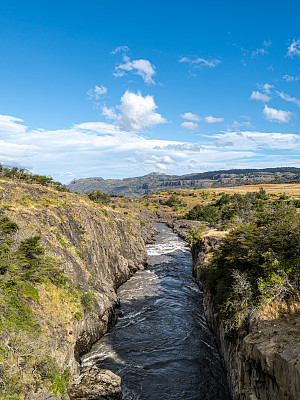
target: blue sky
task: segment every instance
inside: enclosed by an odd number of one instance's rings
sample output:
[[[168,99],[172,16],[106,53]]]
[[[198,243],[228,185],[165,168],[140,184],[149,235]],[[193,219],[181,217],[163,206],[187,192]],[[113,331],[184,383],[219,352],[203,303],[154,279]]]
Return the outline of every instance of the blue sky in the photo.
[[[12,0],[0,3],[0,160],[1,164],[21,166],[64,182],[76,178],[99,176],[106,178],[119,178],[142,175],[155,171],[171,174],[183,174],[217,169],[289,166],[300,167],[300,32],[299,25],[300,3],[296,1],[254,1],[250,2],[232,1],[126,1],[16,1]]]

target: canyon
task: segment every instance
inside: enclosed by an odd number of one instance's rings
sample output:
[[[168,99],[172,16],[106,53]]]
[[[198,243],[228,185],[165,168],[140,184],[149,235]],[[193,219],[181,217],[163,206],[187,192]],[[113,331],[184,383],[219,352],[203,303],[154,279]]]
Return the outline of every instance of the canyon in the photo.
[[[80,365],[81,357],[91,350],[92,346],[114,325],[120,313],[117,289],[138,271],[143,271],[147,264],[146,244],[151,243],[155,230],[151,222],[162,222],[167,224],[182,238],[189,241],[189,231],[197,222],[180,220],[176,221],[170,213],[142,209],[134,204],[127,208],[115,208],[93,202],[85,195],[57,191],[40,185],[0,180],[1,206],[5,215],[20,227],[13,237],[15,248],[26,239],[38,234],[48,256],[59,261],[60,268],[73,285],[80,288],[86,299],[92,299],[92,307],[80,308],[79,315],[63,288],[39,281],[33,285],[40,295],[38,301],[25,296],[24,301],[33,311],[34,318],[42,328],[40,342],[44,347],[41,352],[55,359],[61,371],[69,370],[72,378],[65,395],[53,394],[49,382],[45,379],[42,387],[36,390],[28,381],[33,371],[21,370],[24,377],[24,389],[20,397],[29,400],[50,400],[65,398],[81,400],[90,399],[122,399],[121,378],[108,369]],[[287,304],[278,317],[262,316],[251,320],[247,331],[239,332],[237,336],[228,340],[218,314],[214,308],[214,301],[206,287],[201,286],[201,266],[207,264],[212,255],[212,251],[220,245],[225,232],[207,229],[200,241],[192,247],[193,273],[204,293],[204,309],[207,321],[216,338],[226,371],[232,398],[244,400],[298,400],[300,391],[300,351],[298,335],[299,313],[290,313],[299,306]],[[3,345],[10,345],[10,332],[2,336]],[[17,362],[12,358],[11,363]]]

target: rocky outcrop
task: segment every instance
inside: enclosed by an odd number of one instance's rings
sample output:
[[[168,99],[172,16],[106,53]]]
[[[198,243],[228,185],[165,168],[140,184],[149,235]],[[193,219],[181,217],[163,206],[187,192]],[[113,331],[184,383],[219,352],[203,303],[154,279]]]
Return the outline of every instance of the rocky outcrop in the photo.
[[[228,381],[232,394],[233,400],[299,400],[300,388],[300,343],[299,339],[300,327],[300,321],[299,314],[300,308],[298,299],[292,300],[288,303],[274,304],[268,309],[262,310],[253,315],[249,322],[248,331],[243,330],[230,337],[225,334],[223,325],[214,309],[213,299],[208,290],[204,286],[204,304],[206,317],[209,325],[215,334],[227,373]],[[193,272],[198,281],[212,255],[212,251],[220,244],[224,234],[216,231],[210,231],[192,248],[193,262]]]
[[[121,378],[109,370],[101,369],[94,367],[84,370],[73,385],[69,388],[69,395],[72,399],[77,400],[109,400],[122,399]]]
[[[57,303],[61,304],[59,289],[57,293],[50,293],[43,283],[37,284],[40,298],[39,302],[30,301],[37,321],[42,327],[48,353],[55,358],[62,369],[69,368],[74,378],[80,374],[80,355],[90,349],[91,345],[101,337],[115,321],[115,308],[118,304],[116,289],[136,271],[145,267],[147,257],[145,243],[154,232],[150,222],[141,222],[133,211],[125,212],[91,202],[86,195],[63,193],[37,185],[31,185],[9,181],[0,181],[0,193],[1,207],[6,209],[6,214],[20,227],[14,239],[16,245],[26,238],[39,234],[49,256],[57,259],[64,273],[74,284],[86,293],[91,293],[93,303],[93,313],[85,312],[82,316],[74,315],[71,304],[67,304],[60,310],[51,296],[57,297]]]

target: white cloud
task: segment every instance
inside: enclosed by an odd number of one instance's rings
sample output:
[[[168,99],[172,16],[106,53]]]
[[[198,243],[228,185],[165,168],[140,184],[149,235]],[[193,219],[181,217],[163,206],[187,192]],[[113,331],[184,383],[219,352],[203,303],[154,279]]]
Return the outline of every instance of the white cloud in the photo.
[[[256,151],[262,149],[272,149],[273,154],[276,154],[276,149],[281,150],[281,149],[292,150],[300,147],[300,139],[298,135],[294,134],[289,134],[278,132],[270,132],[248,131],[237,131],[233,132],[225,132],[214,135],[219,141],[224,142],[229,142],[237,148],[241,150],[249,150]]]
[[[47,130],[40,129],[30,130],[20,119],[6,116],[0,116],[0,121],[10,122],[5,130],[5,139],[1,130],[0,155],[0,162],[9,165],[30,168],[35,172],[45,175],[51,175],[54,179],[68,181],[70,176],[81,177],[102,176],[106,178],[120,178],[139,175],[155,171],[164,172],[177,175],[196,171],[237,168],[263,167],[281,165],[290,165],[299,166],[300,142],[300,135],[277,132],[222,132],[212,135],[201,135],[201,141],[190,143],[172,140],[165,140],[157,139],[133,132],[122,130],[115,125],[102,122],[89,122],[73,125],[67,129]]]
[[[138,60],[131,60],[133,61],[128,60],[126,63],[118,65],[115,67],[115,71],[114,76],[116,77],[120,77],[126,75],[126,72],[132,71],[134,73],[142,77],[145,83],[152,84],[154,84],[152,77],[156,74],[154,65],[151,64],[148,60],[144,59],[140,59]]]
[[[161,147],[155,147],[155,149],[168,150],[182,151],[195,152],[199,152],[203,150],[204,148],[204,146],[195,144],[193,143],[179,143],[177,144],[169,144],[165,146]]]
[[[216,147],[224,147],[233,146],[233,143],[231,141],[227,141],[220,139],[219,139],[214,142],[214,143]]]
[[[288,82],[292,82],[300,80],[300,75],[296,76],[294,76],[286,74],[287,75],[282,76],[284,77],[282,78]]]
[[[241,127],[245,127],[252,128],[250,127],[254,128],[253,127],[250,121],[245,121],[239,122],[235,120],[232,125],[233,128],[236,129]],[[246,118],[245,116],[244,118]]]
[[[258,91],[253,91],[250,97],[251,100],[259,100],[264,102],[268,102],[271,98],[271,97]]]
[[[253,58],[259,55],[266,55],[270,53],[264,48],[259,48],[251,52],[251,57]]]
[[[221,60],[217,59],[206,59],[199,57],[192,58],[188,57],[181,57],[179,60],[179,62],[184,63],[188,63],[190,67],[190,72],[191,74],[191,69],[201,69],[205,67],[213,68],[217,66],[217,65],[221,63]]]
[[[220,118],[211,116],[207,116],[206,118],[205,116],[205,121],[208,123],[219,123],[224,121],[224,118]]]
[[[130,49],[126,46],[120,46],[116,47],[112,52],[111,50],[111,54],[115,55],[116,54],[121,52],[122,53],[127,53],[129,50]]]
[[[181,125],[182,128],[192,131],[196,130],[198,128],[198,124],[194,122],[190,121],[184,121],[186,122],[182,122]]]
[[[94,99],[98,100],[101,96],[107,93],[107,88],[103,86],[94,85],[96,86],[92,89],[89,89],[87,93],[90,99]]]
[[[151,126],[159,124],[167,123],[167,120],[161,116],[161,114],[154,112],[157,108],[153,96],[147,95],[143,97],[140,92],[136,94],[127,90],[121,98],[121,105],[116,107],[122,112],[118,115],[117,122],[121,129],[128,131],[142,131]]]
[[[109,108],[105,106],[103,106],[102,109],[102,115],[106,117],[108,119],[114,120],[117,119],[117,115],[115,111],[114,107]]]
[[[292,97],[289,95],[285,93],[277,91],[276,93],[284,100],[286,101],[295,103],[299,108],[300,106],[300,100],[298,98]]]
[[[292,113],[289,111],[279,110],[274,108],[268,107],[266,104],[263,111],[263,113],[266,119],[272,122],[287,123],[289,122],[292,116]]]
[[[299,37],[296,41],[295,38],[292,43],[288,48],[287,56],[289,57],[300,56],[300,39]]]
[[[0,115],[0,132],[2,136],[7,134],[11,134],[15,133],[16,134],[23,133],[25,132],[27,127],[23,124],[23,120],[19,118],[17,118],[10,116],[4,115]]]
[[[273,85],[266,83],[263,85],[261,86],[263,87],[261,87],[263,91],[267,94],[271,94],[271,89],[275,88],[274,87]]]
[[[180,114],[181,118],[189,120],[195,122],[197,122],[201,120],[201,118],[197,115],[190,112],[187,112],[183,114]]]
[[[126,46],[119,46],[111,53],[116,54],[122,51],[124,63],[115,66],[115,72],[112,74],[116,77],[120,77],[125,76],[128,72],[132,72],[137,75],[141,76],[145,83],[150,84],[155,84],[153,78],[156,73],[155,71],[155,67],[149,60],[145,59],[130,60],[130,59],[127,55],[129,48]]]

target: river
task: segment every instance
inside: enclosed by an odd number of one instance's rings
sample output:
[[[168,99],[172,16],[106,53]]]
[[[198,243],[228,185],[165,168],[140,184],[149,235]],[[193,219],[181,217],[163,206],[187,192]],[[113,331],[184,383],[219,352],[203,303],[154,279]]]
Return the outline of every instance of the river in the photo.
[[[173,233],[171,229],[162,224],[154,224],[159,233],[155,238],[155,243],[147,246],[149,264],[146,270],[138,272],[118,289],[118,295],[120,299],[122,316],[114,327],[95,344],[89,353],[82,358],[82,365],[94,365],[111,370],[122,378],[122,387],[124,400],[224,400],[230,399],[227,387],[225,375],[213,335],[207,327],[202,302],[203,296],[192,275],[192,266],[191,253],[183,240]]]

